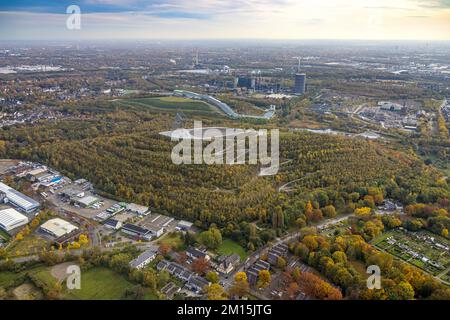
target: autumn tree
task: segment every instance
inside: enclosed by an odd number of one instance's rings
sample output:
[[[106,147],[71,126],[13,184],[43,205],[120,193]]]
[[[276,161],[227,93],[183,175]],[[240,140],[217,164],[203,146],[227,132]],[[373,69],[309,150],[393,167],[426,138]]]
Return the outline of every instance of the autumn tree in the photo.
[[[209,271],[206,275],[206,277],[205,277],[209,282],[214,283],[218,283],[219,281],[219,277],[217,273],[213,271]]]
[[[191,265],[193,271],[200,275],[201,275],[205,274],[209,267],[209,263],[206,259],[201,257],[194,260]]]
[[[230,296],[234,296],[241,297],[246,296],[249,290],[249,284],[247,278],[247,276],[245,272],[239,272],[237,273],[236,273],[233,285],[230,287],[229,292]]]
[[[171,251],[171,247],[170,244],[166,243],[163,243],[159,246],[158,251],[162,256],[167,256],[167,254]]]
[[[224,289],[220,284],[216,283],[213,283],[208,286],[205,287],[205,290],[207,297],[208,300],[227,300],[227,295]]]
[[[260,270],[258,274],[258,279],[257,286],[260,288],[265,288],[270,284],[271,278],[270,272],[267,270]]]

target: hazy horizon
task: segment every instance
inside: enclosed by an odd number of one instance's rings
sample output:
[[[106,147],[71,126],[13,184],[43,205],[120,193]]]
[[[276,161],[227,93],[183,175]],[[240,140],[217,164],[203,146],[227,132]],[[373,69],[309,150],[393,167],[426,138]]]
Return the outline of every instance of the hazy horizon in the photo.
[[[146,39],[163,40],[226,40],[230,39],[279,40],[337,40],[450,41],[450,0],[399,0],[395,2],[384,0],[324,0],[313,2],[301,0],[231,0],[227,1],[211,0],[184,1],[180,0],[104,0],[52,1],[27,0],[5,1],[1,0],[0,5],[0,40],[84,40],[107,39],[114,40],[129,39],[142,40]],[[81,10],[81,30],[68,30],[66,26],[67,15],[66,10],[69,5],[78,5]]]

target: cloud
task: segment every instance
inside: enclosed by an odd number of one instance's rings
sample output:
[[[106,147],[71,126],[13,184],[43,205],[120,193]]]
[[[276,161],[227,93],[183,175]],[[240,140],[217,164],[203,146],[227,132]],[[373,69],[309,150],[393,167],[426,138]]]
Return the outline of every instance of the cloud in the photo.
[[[385,39],[450,39],[450,11],[446,9],[428,8],[421,7],[425,0],[396,0],[395,5],[389,0],[323,0],[317,1],[295,0],[99,0],[59,0],[38,8],[36,0],[20,0],[7,3],[0,0],[0,38],[43,38],[78,38],[82,39],[133,38],[169,38],[174,39],[221,38],[330,39]],[[77,3],[81,6],[82,18],[82,29],[78,33],[65,30],[66,9],[65,4]],[[430,0],[426,3],[438,4],[446,2],[435,0]],[[13,10],[12,6],[20,7]]]

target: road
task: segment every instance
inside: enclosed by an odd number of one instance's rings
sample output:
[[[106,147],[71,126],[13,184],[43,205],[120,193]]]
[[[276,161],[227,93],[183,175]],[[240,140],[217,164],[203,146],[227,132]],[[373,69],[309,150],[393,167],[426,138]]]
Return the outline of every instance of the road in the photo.
[[[282,243],[287,243],[294,239],[298,238],[300,235],[300,231],[296,231],[288,234],[280,238],[277,238],[273,241],[265,246],[259,249],[250,255],[245,262],[240,265],[230,274],[226,278],[221,281],[223,286],[227,290],[232,286],[235,275],[239,272],[246,270],[260,258],[262,254],[269,250],[272,247]],[[325,227],[338,223],[354,215],[352,214],[349,214],[325,220],[313,225],[318,228]]]

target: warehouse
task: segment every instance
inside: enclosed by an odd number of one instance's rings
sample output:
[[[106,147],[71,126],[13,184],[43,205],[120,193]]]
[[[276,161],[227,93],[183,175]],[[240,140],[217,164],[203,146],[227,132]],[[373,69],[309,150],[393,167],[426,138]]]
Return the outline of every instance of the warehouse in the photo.
[[[27,217],[18,212],[14,209],[13,208],[9,208],[0,211],[0,228],[8,232],[12,230],[27,224],[29,221]]]
[[[90,207],[91,206],[100,201],[97,197],[91,196],[90,195],[79,199],[71,199],[74,200],[76,204],[84,208]]]
[[[138,239],[150,240],[154,237],[151,231],[145,228],[131,224],[124,224],[121,230],[125,233],[134,237]]]
[[[126,209],[129,211],[138,215],[145,216],[149,214],[150,212],[148,207],[132,203],[131,203],[127,205]]]
[[[188,231],[192,228],[193,224],[193,223],[184,220],[180,220],[176,227],[176,230],[183,231]]]
[[[5,184],[0,182],[0,200],[1,198],[1,194],[3,194],[4,201],[12,204],[22,211],[26,213],[31,213],[38,210],[40,206],[38,202],[23,194],[11,188]]]
[[[79,229],[77,227],[66,221],[59,218],[55,218],[50,220],[49,220],[43,224],[42,224],[40,228],[45,232],[51,235],[56,238],[59,238],[67,235]]]

